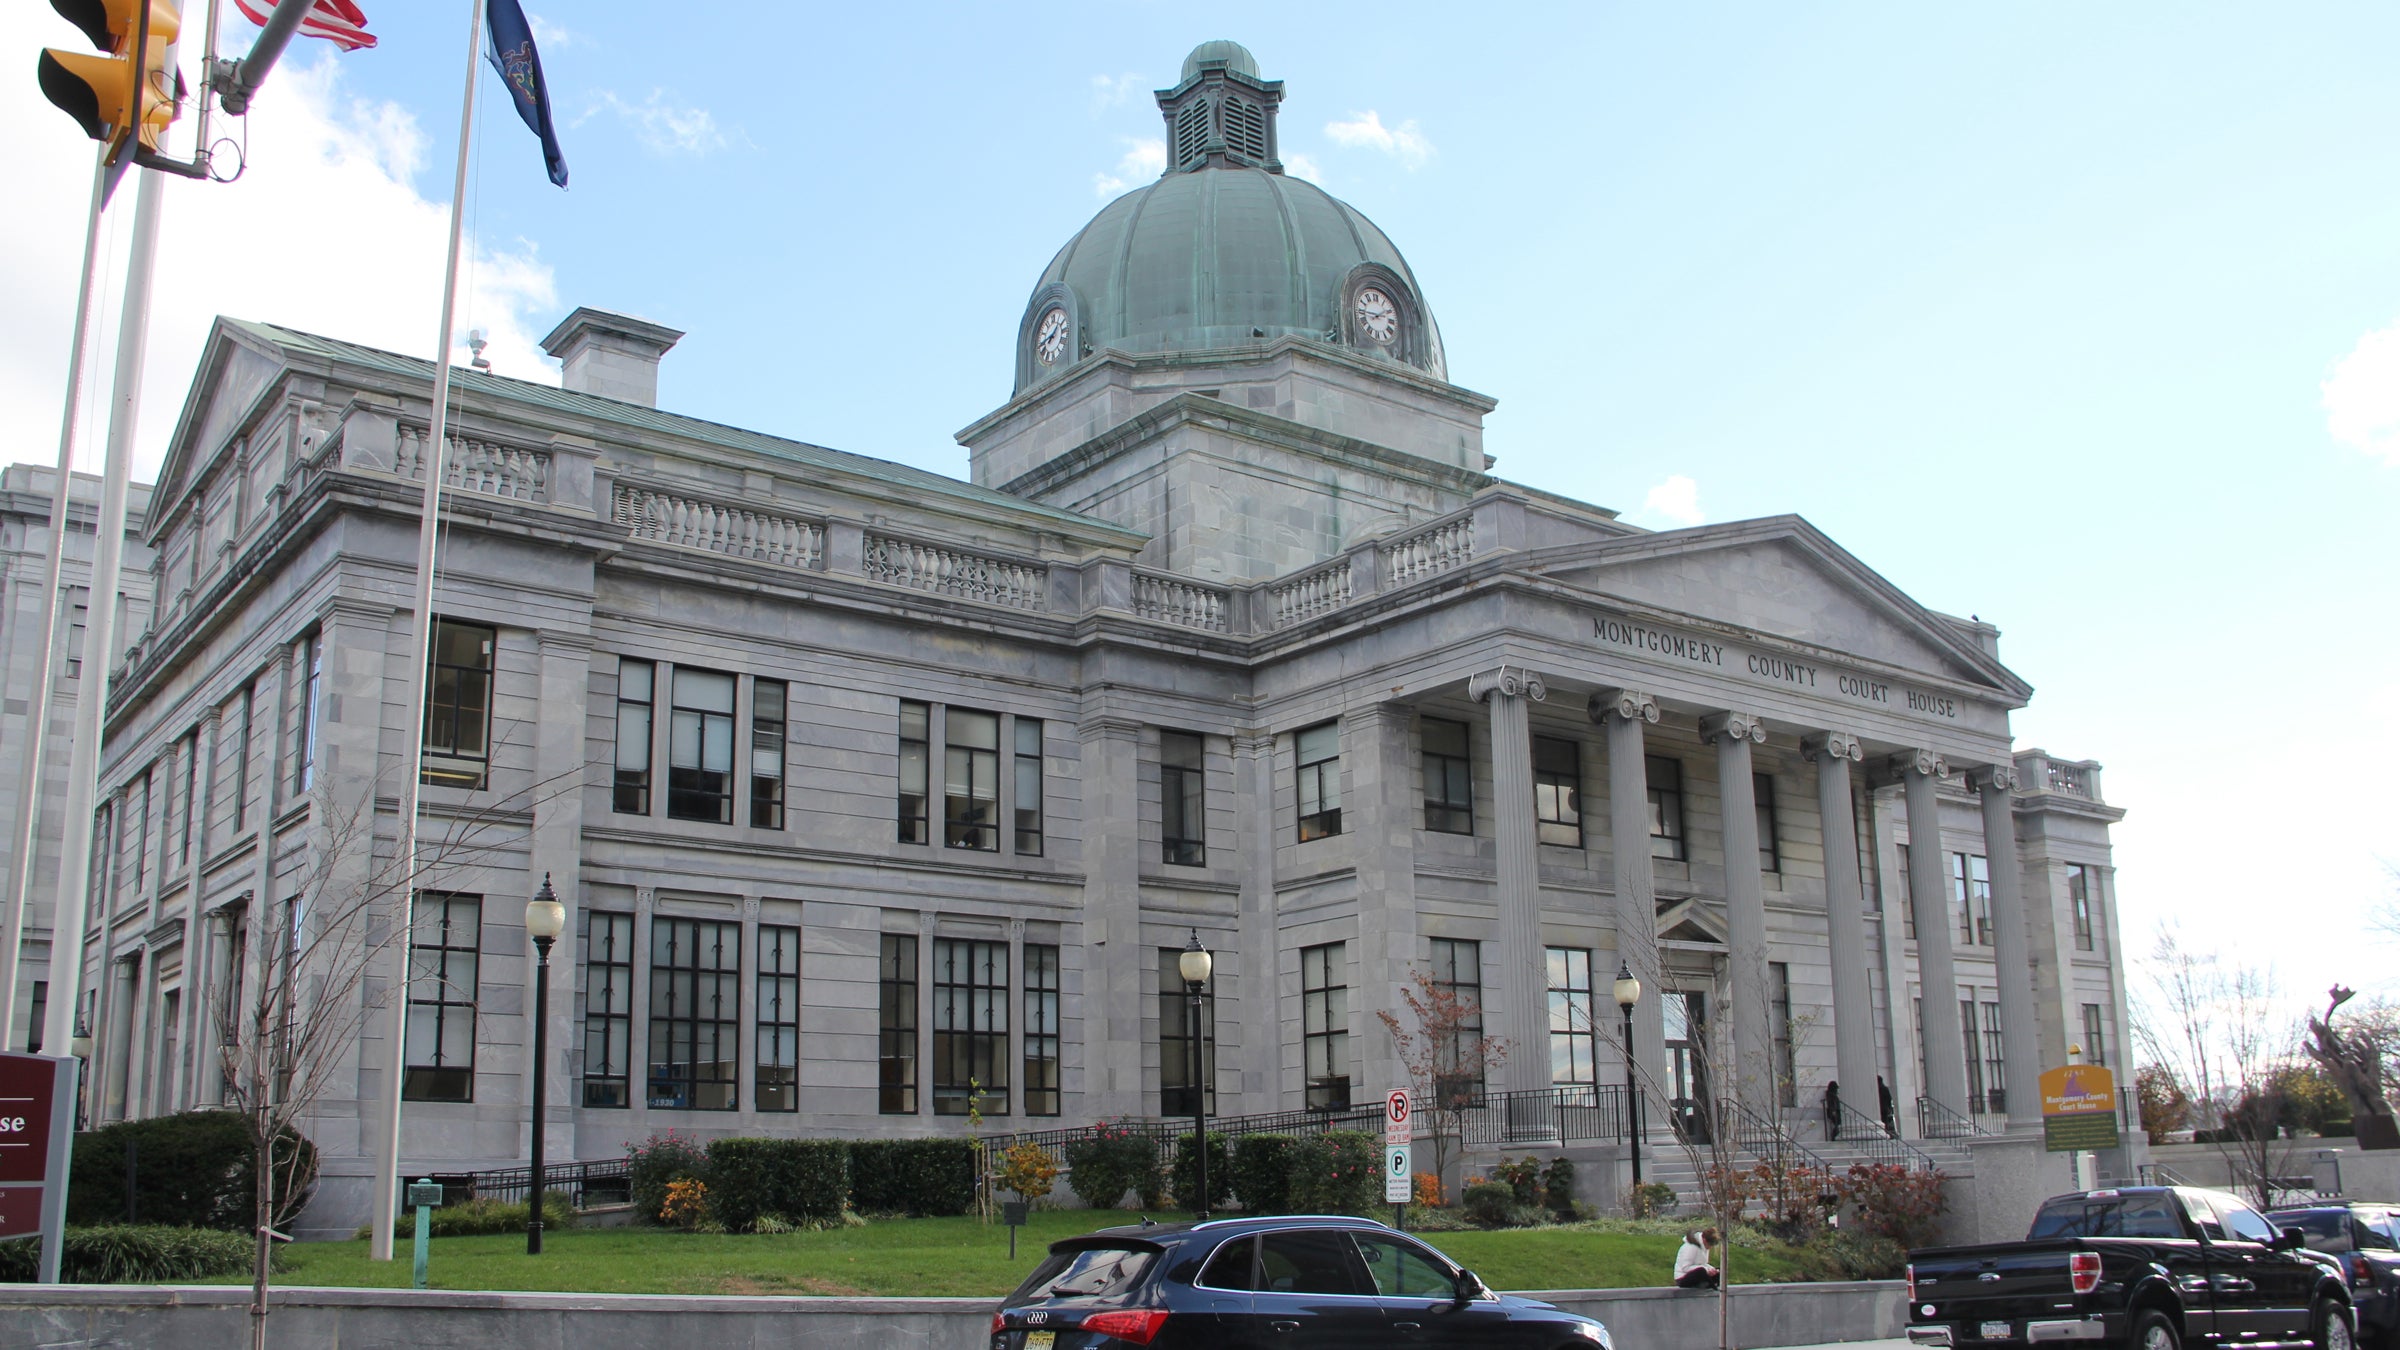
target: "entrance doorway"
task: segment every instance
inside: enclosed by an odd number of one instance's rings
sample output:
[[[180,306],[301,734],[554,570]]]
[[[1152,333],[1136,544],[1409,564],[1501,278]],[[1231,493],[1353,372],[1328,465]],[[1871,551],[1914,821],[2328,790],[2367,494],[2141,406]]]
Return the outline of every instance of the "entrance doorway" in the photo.
[[[1669,1116],[1679,1135],[1696,1145],[1712,1142],[1712,1100],[1708,1076],[1707,995],[1701,991],[1667,991],[1662,996],[1663,1027],[1668,1066]]]

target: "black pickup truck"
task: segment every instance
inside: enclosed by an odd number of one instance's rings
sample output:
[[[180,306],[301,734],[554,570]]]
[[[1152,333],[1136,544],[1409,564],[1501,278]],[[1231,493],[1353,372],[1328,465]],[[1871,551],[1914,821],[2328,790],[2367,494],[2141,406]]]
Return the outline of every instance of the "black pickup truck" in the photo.
[[[1910,1254],[1908,1339],[1917,1345],[1992,1348],[2056,1342],[2086,1342],[2144,1350],[2313,1346],[2317,1350],[2355,1350],[2355,1323],[2339,1270],[2306,1248],[2298,1229],[2279,1231],[2249,1205],[2228,1193],[2177,1187],[2141,1187],[2068,1194],[2044,1202],[2023,1242],[1920,1250]]]

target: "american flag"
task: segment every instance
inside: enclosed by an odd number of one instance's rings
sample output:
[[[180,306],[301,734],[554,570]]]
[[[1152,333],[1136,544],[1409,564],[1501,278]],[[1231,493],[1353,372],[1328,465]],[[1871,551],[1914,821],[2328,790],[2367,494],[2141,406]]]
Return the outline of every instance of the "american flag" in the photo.
[[[302,35],[318,37],[333,41],[346,52],[376,46],[377,38],[365,31],[366,15],[350,0],[314,0],[306,17],[301,20],[299,30]],[[234,0],[236,7],[254,23],[264,26],[280,0]]]

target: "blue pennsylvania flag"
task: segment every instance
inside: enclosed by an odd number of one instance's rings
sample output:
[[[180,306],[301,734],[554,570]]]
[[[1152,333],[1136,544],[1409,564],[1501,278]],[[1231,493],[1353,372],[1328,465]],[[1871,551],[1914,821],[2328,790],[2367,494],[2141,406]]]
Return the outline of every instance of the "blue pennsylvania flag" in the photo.
[[[556,137],[548,91],[530,29],[518,0],[489,0],[487,17],[490,40],[489,59],[501,75],[522,121],[539,136],[550,182],[564,189],[568,184],[568,171]]]

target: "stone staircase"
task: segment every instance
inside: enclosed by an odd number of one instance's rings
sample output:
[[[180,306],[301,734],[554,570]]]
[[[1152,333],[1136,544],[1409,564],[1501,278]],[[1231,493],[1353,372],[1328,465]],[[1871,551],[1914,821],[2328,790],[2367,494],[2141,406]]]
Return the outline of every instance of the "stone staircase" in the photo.
[[[1825,1167],[1839,1176],[1856,1164],[1903,1162],[1914,1167],[1929,1163],[1952,1178],[1973,1175],[1972,1149],[1963,1139],[1910,1139],[1894,1141],[1880,1137],[1827,1140],[1820,1138],[1794,1139],[1787,1119],[1784,1146],[1793,1164]],[[1654,1131],[1643,1151],[1643,1180],[1668,1185],[1676,1194],[1675,1210],[1694,1209],[1701,1197],[1700,1175],[1725,1152],[1730,1152],[1736,1166],[1747,1168],[1761,1161],[1759,1147],[1775,1147],[1754,1128],[1748,1132],[1753,1147],[1737,1146],[1725,1151],[1708,1147],[1686,1148],[1669,1131]],[[1862,1121],[1852,1128],[1873,1128]]]

